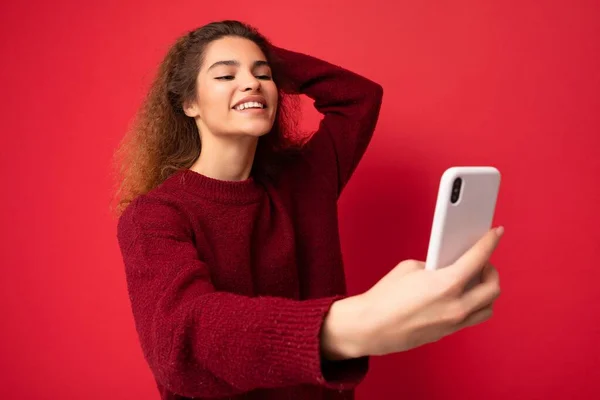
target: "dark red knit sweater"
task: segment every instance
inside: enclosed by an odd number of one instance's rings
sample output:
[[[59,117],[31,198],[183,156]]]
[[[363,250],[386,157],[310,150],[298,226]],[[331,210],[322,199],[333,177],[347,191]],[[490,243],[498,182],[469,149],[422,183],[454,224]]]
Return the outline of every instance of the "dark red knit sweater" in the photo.
[[[218,181],[188,170],[177,172],[147,194],[137,197],[125,210],[118,223],[118,239],[123,258],[133,314],[143,353],[154,376],[163,399],[204,398],[263,399],[352,399],[356,385],[364,378],[368,368],[368,357],[338,362],[324,362],[320,354],[319,331],[331,303],[347,294],[338,232],[337,199],[366,149],[376,125],[382,98],[382,86],[347,70],[301,53],[275,48],[297,86],[294,90],[315,99],[315,106],[324,116],[318,130],[307,144],[299,158],[274,180],[253,176],[242,182]]]

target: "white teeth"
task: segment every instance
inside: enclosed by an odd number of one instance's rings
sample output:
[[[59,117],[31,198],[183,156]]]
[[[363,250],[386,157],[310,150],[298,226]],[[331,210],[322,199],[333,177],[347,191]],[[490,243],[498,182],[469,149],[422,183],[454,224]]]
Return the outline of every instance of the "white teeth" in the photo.
[[[242,110],[250,108],[264,108],[263,104],[262,104],[258,102],[248,102],[244,103],[235,107],[236,110]]]

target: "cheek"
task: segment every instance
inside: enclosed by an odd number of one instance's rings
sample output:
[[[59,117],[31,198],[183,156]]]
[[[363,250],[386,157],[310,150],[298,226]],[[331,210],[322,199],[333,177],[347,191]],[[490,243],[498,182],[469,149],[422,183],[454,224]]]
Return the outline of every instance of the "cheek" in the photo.
[[[267,89],[267,93],[270,105],[271,104],[275,106],[271,109],[273,110],[273,114],[275,114],[275,110],[277,110],[278,105],[279,101],[277,88],[274,84]]]
[[[198,93],[200,113],[202,119],[215,120],[218,115],[220,119],[228,112],[231,99],[230,90],[224,85],[216,85],[209,82],[199,89]]]

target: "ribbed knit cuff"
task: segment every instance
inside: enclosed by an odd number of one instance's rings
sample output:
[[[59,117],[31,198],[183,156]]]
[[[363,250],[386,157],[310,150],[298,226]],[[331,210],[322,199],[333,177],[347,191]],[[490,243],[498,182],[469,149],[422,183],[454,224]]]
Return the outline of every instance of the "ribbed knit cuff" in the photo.
[[[271,327],[261,332],[262,336],[260,342],[271,348],[282,349],[277,352],[265,352],[271,359],[264,361],[272,365],[277,365],[277,370],[284,377],[296,376],[298,381],[315,384],[334,389],[343,390],[353,389],[365,376],[368,371],[368,357],[338,361],[329,361],[322,358],[320,347],[320,334],[324,319],[332,304],[343,296],[325,298],[291,303],[285,302],[277,305],[271,312],[270,319],[272,323]]]

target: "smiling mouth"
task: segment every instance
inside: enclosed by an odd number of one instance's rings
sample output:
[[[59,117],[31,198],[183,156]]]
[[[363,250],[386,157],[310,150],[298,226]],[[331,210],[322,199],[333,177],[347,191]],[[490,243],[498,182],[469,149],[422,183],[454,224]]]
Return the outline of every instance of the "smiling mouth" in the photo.
[[[237,111],[256,110],[263,110],[267,108],[266,104],[265,104],[261,102],[246,102],[232,108]]]

